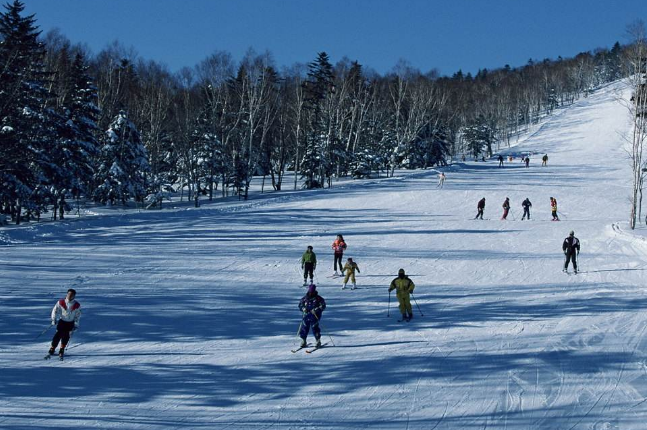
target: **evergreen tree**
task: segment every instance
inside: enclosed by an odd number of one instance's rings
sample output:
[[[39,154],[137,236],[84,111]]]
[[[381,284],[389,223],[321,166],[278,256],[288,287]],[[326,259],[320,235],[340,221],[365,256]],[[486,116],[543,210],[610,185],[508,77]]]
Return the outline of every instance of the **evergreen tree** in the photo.
[[[77,198],[83,194],[87,194],[94,172],[94,163],[99,153],[97,138],[98,131],[97,122],[99,111],[96,103],[97,99],[96,88],[88,74],[83,54],[77,53],[72,63],[68,74],[65,78],[69,90],[63,101],[63,111],[61,115],[65,121],[61,131],[56,150],[56,164],[61,166],[62,175],[56,186],[55,192],[54,211],[58,207],[60,211],[60,216],[63,220],[63,210],[66,206],[65,198],[68,193]]]
[[[331,64],[326,53],[321,51],[315,61],[309,64],[308,79],[304,82],[306,107],[308,113],[310,129],[306,139],[306,146],[304,156],[300,165],[302,178],[307,178],[305,184],[307,188],[322,187],[326,174],[331,171],[330,149],[331,145],[330,119],[326,107],[326,101],[328,97],[334,90],[334,77]]]
[[[0,189],[0,198],[5,208],[19,224],[23,207],[27,209],[28,213],[34,212],[38,213],[46,207],[46,195],[42,187],[52,178],[57,167],[48,158],[54,137],[54,115],[46,106],[50,96],[45,84],[50,76],[44,69],[43,60],[45,52],[43,45],[38,40],[39,32],[33,15],[23,17],[24,4],[17,0],[4,6],[6,12],[0,15],[0,181],[3,185]]]
[[[147,189],[146,176],[150,171],[146,150],[141,141],[139,133],[134,125],[128,118],[125,112],[121,111],[113,120],[105,135],[100,157],[100,161],[95,179],[98,185],[95,190],[94,197],[98,202],[114,204],[119,201],[124,205],[128,199],[133,198],[137,201],[141,201],[145,196]]]

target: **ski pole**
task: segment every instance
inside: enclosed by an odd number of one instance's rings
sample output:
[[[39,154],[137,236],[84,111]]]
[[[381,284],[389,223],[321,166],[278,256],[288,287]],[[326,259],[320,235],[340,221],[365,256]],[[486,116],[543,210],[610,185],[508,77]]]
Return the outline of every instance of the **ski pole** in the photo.
[[[47,332],[54,324],[53,323],[51,324],[38,335],[35,339],[36,341],[41,336]]]
[[[421,316],[425,316],[424,315],[421,310],[416,300],[414,295],[412,294],[414,293],[410,293],[421,315]]]
[[[511,210],[513,209],[510,209],[510,213],[512,216],[513,220],[517,221],[516,220],[516,218],[513,211]]]
[[[319,318],[318,318],[315,313],[315,317],[317,318],[317,325],[319,326],[320,330],[326,331],[326,333],[329,337],[332,345],[335,346],[334,342],[330,334],[325,329],[321,324]]]
[[[389,291],[389,296],[387,312],[387,317],[390,317],[390,303],[391,291]]]

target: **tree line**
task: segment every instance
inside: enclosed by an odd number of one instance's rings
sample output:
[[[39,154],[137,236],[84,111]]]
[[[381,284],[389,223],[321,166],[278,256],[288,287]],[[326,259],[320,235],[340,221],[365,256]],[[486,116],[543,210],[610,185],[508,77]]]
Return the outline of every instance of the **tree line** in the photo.
[[[334,178],[392,175],[396,168],[416,169],[445,164],[456,156],[488,157],[524,130],[560,106],[567,105],[605,83],[627,75],[629,46],[616,45],[555,60],[529,61],[526,65],[444,76],[434,70],[424,73],[401,61],[384,76],[346,57],[333,64],[325,52],[318,53],[310,62],[277,69],[269,52],[259,53],[251,49],[237,62],[229,52],[215,51],[195,66],[173,73],[160,63],[140,58],[135,51],[114,43],[95,55],[81,45],[74,45],[58,31],[40,34],[34,16],[24,16],[24,4],[17,0],[4,6],[0,22],[0,210],[17,223],[49,213],[62,219],[77,201],[90,200],[105,204],[125,204],[132,201],[158,208],[169,194],[178,192],[195,201],[230,195],[248,198],[251,178],[261,176],[275,190],[332,186]],[[288,183],[285,172],[296,172]]]

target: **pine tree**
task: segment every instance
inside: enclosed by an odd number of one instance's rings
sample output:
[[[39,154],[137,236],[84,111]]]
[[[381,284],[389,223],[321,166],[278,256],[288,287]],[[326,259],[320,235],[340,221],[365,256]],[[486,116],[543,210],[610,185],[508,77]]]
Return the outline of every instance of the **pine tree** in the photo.
[[[150,169],[147,157],[147,153],[141,141],[139,133],[134,125],[128,118],[125,112],[121,111],[114,119],[105,134],[100,156],[100,161],[95,179],[98,185],[95,190],[94,197],[98,202],[114,204],[118,201],[125,204],[128,199],[133,198],[137,201],[142,201],[146,194],[147,188],[146,176]]]
[[[65,199],[68,193],[77,198],[83,194],[87,194],[94,172],[94,163],[99,153],[98,142],[96,136],[98,132],[97,122],[99,113],[96,90],[87,72],[88,68],[82,53],[77,53],[72,63],[68,74],[64,78],[69,89],[63,101],[62,116],[65,121],[58,142],[58,146],[55,152],[58,156],[56,162],[62,169],[63,174],[56,193],[58,199],[54,201],[55,211],[58,206],[60,210],[60,218],[63,219],[64,209],[67,205]]]
[[[306,140],[306,146],[304,156],[300,165],[302,178],[307,178],[305,185],[308,188],[322,187],[325,175],[331,170],[330,150],[331,146],[330,119],[326,107],[326,99],[334,90],[334,76],[328,56],[325,52],[321,52],[315,61],[309,64],[308,80],[304,82],[306,97],[306,107],[310,121],[310,130]],[[315,179],[317,175],[319,179]]]
[[[34,212],[38,213],[45,208],[47,192],[43,188],[51,180],[58,168],[48,157],[52,144],[55,140],[54,132],[55,128],[53,112],[46,107],[50,96],[44,83],[51,77],[44,69],[43,60],[45,52],[43,44],[38,41],[40,32],[35,24],[34,15],[23,17],[24,4],[17,0],[5,6],[6,12],[0,15],[0,181],[3,185],[0,189],[0,199],[4,204],[5,212],[10,212],[16,223],[20,223],[23,206],[30,213]]]

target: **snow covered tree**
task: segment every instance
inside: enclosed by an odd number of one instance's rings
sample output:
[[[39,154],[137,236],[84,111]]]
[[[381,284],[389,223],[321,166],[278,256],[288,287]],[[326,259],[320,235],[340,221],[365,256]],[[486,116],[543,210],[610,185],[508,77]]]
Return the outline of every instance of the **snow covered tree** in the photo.
[[[100,161],[95,179],[97,184],[94,195],[95,200],[104,203],[114,204],[118,201],[125,204],[128,199],[133,198],[137,201],[141,201],[145,197],[147,189],[147,175],[150,171],[146,150],[141,141],[139,133],[134,125],[128,118],[125,112],[121,111],[114,119],[104,137],[100,155]]]
[[[45,84],[50,76],[44,69],[43,61],[45,49],[38,39],[40,33],[36,27],[33,15],[23,17],[24,4],[16,0],[12,3],[5,5],[6,12],[0,15],[0,183],[0,199],[4,204],[5,212],[10,212],[16,223],[20,223],[23,206],[29,211],[40,212],[46,205],[45,194],[42,189],[57,168],[49,159],[50,147],[55,140],[53,123],[54,119],[53,111],[45,107],[50,96]]]
[[[309,126],[303,158],[300,164],[300,173],[302,178],[306,178],[305,188],[315,188],[323,186],[325,177],[331,170],[331,163],[329,150],[331,143],[331,133],[329,113],[326,108],[326,99],[335,91],[333,70],[328,55],[324,52],[320,52],[315,61],[309,64],[308,79],[303,83],[305,90],[305,105],[308,117]]]
[[[63,100],[62,111],[61,115],[65,121],[60,133],[55,152],[56,156],[55,163],[60,166],[62,174],[59,182],[54,187],[54,216],[58,207],[62,220],[66,204],[65,199],[68,193],[77,198],[87,193],[94,173],[94,163],[99,152],[98,142],[96,137],[98,133],[97,121],[99,112],[96,102],[96,90],[88,73],[88,69],[83,54],[77,53],[72,63],[68,74],[64,78],[68,83],[69,90]]]

